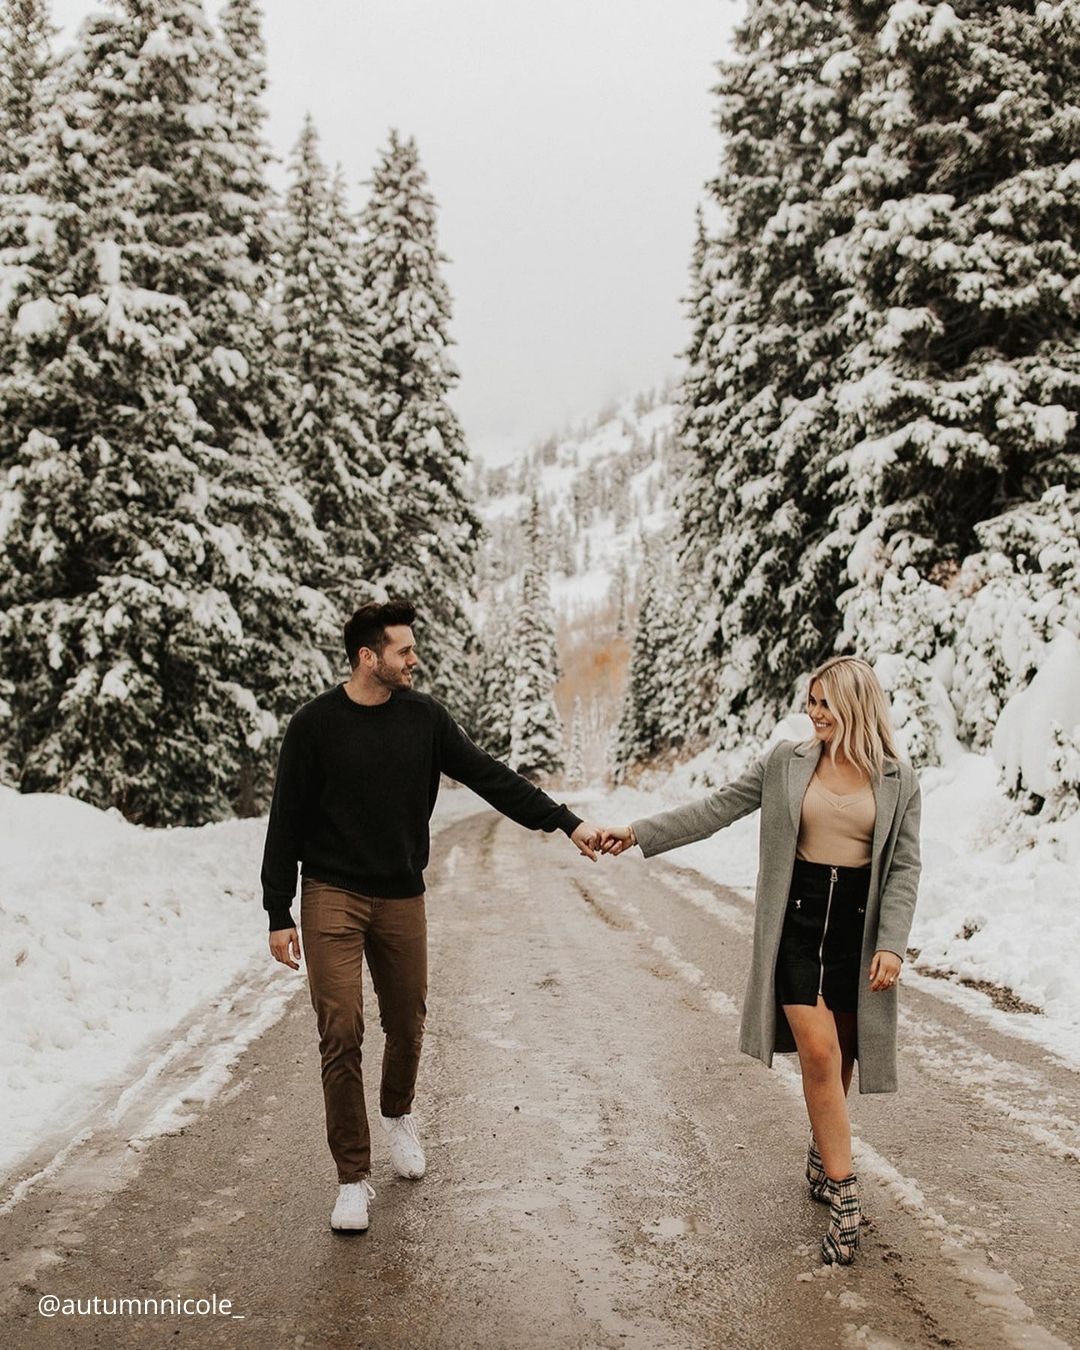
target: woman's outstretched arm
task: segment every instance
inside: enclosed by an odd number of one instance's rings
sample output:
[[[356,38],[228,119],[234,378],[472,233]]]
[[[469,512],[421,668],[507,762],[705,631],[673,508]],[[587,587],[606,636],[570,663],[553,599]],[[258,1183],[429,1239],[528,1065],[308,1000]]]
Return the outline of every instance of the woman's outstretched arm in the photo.
[[[707,837],[760,807],[765,766],[768,756],[759,757],[738,779],[717,789],[701,800],[634,822],[630,826],[603,828],[601,851],[617,856],[637,843],[645,856],[651,856]]]

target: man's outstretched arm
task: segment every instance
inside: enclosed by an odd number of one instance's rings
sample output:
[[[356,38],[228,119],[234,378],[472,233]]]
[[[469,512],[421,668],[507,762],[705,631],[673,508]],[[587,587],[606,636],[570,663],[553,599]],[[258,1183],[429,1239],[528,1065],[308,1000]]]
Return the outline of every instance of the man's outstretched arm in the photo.
[[[441,705],[440,739],[441,769],[450,777],[470,788],[501,813],[526,828],[548,832],[561,828],[584,856],[596,861],[600,839],[599,827],[578,817],[565,806],[557,803],[539,788],[476,745]]]

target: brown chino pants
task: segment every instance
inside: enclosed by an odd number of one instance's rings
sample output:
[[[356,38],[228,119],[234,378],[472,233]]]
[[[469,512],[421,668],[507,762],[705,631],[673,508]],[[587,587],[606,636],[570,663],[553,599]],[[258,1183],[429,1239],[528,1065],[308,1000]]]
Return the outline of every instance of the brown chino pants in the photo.
[[[388,1118],[405,1114],[411,1110],[421,1050],[426,1012],[427,970],[425,895],[402,899],[381,899],[355,893],[306,878],[301,887],[301,932],[311,998],[318,1024],[328,1143],[342,1184],[359,1181],[370,1172],[370,1136],[362,1079],[363,1006],[362,966],[365,953],[377,999],[385,1038],[379,1109]]]

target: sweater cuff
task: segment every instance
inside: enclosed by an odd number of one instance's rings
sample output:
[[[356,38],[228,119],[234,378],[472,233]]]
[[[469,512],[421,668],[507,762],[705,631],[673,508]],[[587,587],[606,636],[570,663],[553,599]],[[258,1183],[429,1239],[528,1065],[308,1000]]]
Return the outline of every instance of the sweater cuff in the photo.
[[[569,838],[573,833],[583,822],[581,818],[578,817],[565,806],[561,806],[559,815],[556,821],[556,828],[563,830]]]
[[[285,906],[284,908],[276,907],[268,910],[269,924],[269,932],[296,927],[289,906]]]

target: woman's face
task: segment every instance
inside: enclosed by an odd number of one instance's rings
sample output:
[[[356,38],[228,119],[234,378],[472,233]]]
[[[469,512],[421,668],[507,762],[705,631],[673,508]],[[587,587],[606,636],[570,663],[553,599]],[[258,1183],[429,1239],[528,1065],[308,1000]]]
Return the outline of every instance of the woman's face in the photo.
[[[836,723],[827,703],[822,685],[819,680],[814,680],[811,685],[808,697],[807,711],[814,725],[815,736],[820,742],[828,744],[835,731]]]

